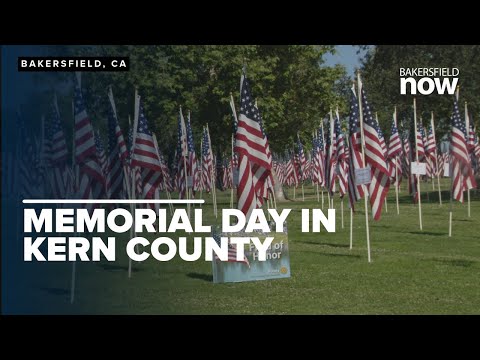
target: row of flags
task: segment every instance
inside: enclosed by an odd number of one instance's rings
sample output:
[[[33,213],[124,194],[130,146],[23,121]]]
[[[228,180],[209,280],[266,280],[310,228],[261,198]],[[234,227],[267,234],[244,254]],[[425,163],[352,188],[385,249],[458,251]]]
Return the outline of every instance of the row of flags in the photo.
[[[411,171],[410,165],[417,160],[416,152],[418,151],[418,161],[426,163],[426,178],[433,178],[439,175],[443,176],[446,165],[451,164],[453,180],[453,198],[463,203],[463,191],[476,187],[474,173],[479,171],[480,147],[477,134],[471,123],[467,140],[465,122],[461,119],[456,99],[452,119],[451,154],[438,152],[433,126],[433,118],[427,132],[419,121],[416,129],[414,146],[410,146],[408,130],[400,135],[395,112],[392,118],[390,137],[387,143],[367,98],[366,92],[360,82],[361,102],[352,87],[351,94],[348,130],[348,139],[341,129],[338,109],[335,115],[323,121],[312,139],[312,151],[309,159],[305,159],[303,146],[298,136],[297,143],[297,151],[287,151],[283,158],[277,156],[273,167],[281,184],[288,186],[298,186],[302,181],[310,180],[312,184],[322,186],[333,196],[337,191],[341,199],[348,193],[350,206],[353,210],[357,201],[368,194],[374,220],[380,219],[384,202],[391,185],[399,185],[403,177],[409,178],[409,190],[414,202],[418,202],[417,178]],[[371,180],[368,186],[355,183],[356,171],[366,166],[370,167]],[[360,129],[360,104],[362,108],[364,131],[364,157],[362,153],[362,143]],[[327,128],[324,132],[324,123]]]
[[[454,102],[450,154],[438,151],[432,122],[426,131],[420,121],[414,134],[415,145],[411,147],[408,131],[400,133],[395,113],[392,119],[390,138],[386,141],[361,82],[358,93],[351,89],[348,135],[342,130],[338,110],[323,122],[313,134],[312,151],[307,153],[298,134],[295,149],[273,159],[260,111],[252,94],[249,81],[244,72],[242,76],[238,119],[233,98],[230,102],[234,121],[231,157],[213,154],[208,126],[204,127],[201,138],[200,157],[196,157],[190,112],[185,119],[181,107],[179,111],[175,161],[170,168],[160,150],[155,135],[150,128],[140,96],[136,98],[137,118],[136,127],[131,125],[126,140],[119,125],[112,90],[108,92],[107,143],[106,148],[98,131],[94,129],[83,99],[80,78],[74,77],[74,166],[70,165],[66,139],[56,98],[53,99],[50,112],[42,127],[42,134],[40,142],[23,126],[25,140],[19,171],[24,180],[21,190],[25,198],[40,196],[38,188],[31,184],[46,184],[42,192],[53,198],[79,197],[83,199],[126,198],[150,199],[159,196],[159,192],[178,192],[181,199],[199,196],[198,192],[210,193],[214,187],[222,189],[236,189],[238,208],[248,216],[253,209],[261,207],[274,192],[274,171],[279,185],[296,186],[306,181],[325,188],[332,196],[338,192],[341,199],[348,193],[349,205],[354,210],[356,202],[368,194],[374,220],[380,219],[385,198],[392,184],[399,184],[404,177],[408,178],[410,192],[415,200],[418,196],[416,178],[411,174],[410,165],[416,160],[427,163],[427,178],[441,174],[449,163],[453,180],[453,195],[456,200],[463,201],[463,191],[476,187],[474,174],[479,168],[480,146],[474,126],[461,118],[457,98]],[[356,181],[359,170],[370,168],[370,182],[362,184]],[[360,116],[363,120],[363,140],[360,130]]]

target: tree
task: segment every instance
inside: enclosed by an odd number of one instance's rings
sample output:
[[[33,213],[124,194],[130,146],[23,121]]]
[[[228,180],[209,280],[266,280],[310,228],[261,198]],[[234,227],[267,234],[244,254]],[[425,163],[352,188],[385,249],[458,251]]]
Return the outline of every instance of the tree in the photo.
[[[477,60],[480,54],[480,46],[474,45],[469,46],[459,45],[379,45],[374,47],[362,46],[360,48],[368,51],[363,60],[362,69],[362,80],[367,91],[369,99],[378,113],[382,128],[389,134],[393,108],[396,104],[399,115],[398,119],[407,121],[413,129],[412,122],[413,122],[412,95],[401,95],[399,68],[459,68],[460,106],[467,100],[469,112],[473,115],[477,114],[480,109],[480,100],[477,95],[480,90],[480,64]],[[437,139],[447,132],[450,126],[450,118],[453,107],[453,96],[433,94],[427,96],[417,95],[417,117],[423,119],[424,124],[430,121],[430,114],[433,110],[436,119]],[[478,117],[473,116],[474,121],[478,123]]]
[[[342,66],[328,67],[323,64],[323,57],[326,53],[335,51],[334,46],[277,45],[181,45],[147,46],[114,45],[110,46],[53,47],[49,51],[54,55],[115,56],[130,56],[130,71],[117,73],[84,73],[82,82],[90,114],[96,127],[102,129],[106,128],[106,94],[108,86],[112,85],[121,125],[125,133],[128,127],[128,116],[133,117],[134,90],[136,86],[144,103],[146,115],[156,133],[162,152],[170,153],[176,139],[178,109],[181,104],[185,113],[191,111],[193,131],[198,146],[203,125],[209,124],[213,146],[229,152],[232,122],[229,104],[230,92],[238,104],[239,98],[239,82],[243,65],[246,65],[247,75],[251,80],[253,94],[257,99],[273,152],[283,152],[286,146],[292,145],[298,130],[309,141],[311,132],[331,107],[337,104],[344,107],[343,99],[339,96],[338,85],[346,73]],[[72,74],[62,75],[57,74],[51,84],[63,82],[63,87],[68,89],[62,96],[68,100],[65,104],[66,114],[72,113],[68,106],[72,92],[65,84],[71,81]]]

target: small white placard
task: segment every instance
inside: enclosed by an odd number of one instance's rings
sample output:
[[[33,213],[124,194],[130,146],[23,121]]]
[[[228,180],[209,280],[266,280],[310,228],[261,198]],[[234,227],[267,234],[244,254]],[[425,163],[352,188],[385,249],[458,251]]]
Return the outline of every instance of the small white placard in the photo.
[[[233,169],[233,183],[235,187],[238,186],[239,182],[239,170],[237,169]]]
[[[193,186],[193,177],[191,176],[187,176],[187,187],[192,188]]]
[[[446,177],[450,177],[449,167],[449,163],[445,163],[444,166],[443,176]]]
[[[371,171],[370,167],[367,167],[363,168],[355,169],[355,184],[358,185],[366,185],[370,183],[371,181]]]
[[[411,173],[415,175],[426,175],[426,163],[418,162],[412,162],[411,165]]]

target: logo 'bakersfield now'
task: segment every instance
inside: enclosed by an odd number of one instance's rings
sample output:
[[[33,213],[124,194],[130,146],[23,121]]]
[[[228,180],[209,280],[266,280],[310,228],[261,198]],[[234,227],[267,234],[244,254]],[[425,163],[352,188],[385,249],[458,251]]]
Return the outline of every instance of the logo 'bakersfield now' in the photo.
[[[447,94],[454,95],[458,82],[459,68],[399,68],[400,82],[400,94],[405,95],[407,94],[407,85],[410,85],[408,94],[415,95],[419,94],[424,95],[429,95],[435,92],[441,95]]]

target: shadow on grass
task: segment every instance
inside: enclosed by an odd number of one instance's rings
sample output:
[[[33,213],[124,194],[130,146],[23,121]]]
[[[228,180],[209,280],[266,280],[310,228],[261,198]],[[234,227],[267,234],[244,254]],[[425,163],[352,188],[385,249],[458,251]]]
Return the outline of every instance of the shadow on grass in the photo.
[[[448,235],[444,232],[439,232],[421,231],[413,231],[409,232],[406,232],[410,234],[421,235],[428,235],[437,236]]]
[[[295,251],[295,253],[303,253],[314,254],[322,256],[339,257],[359,258],[363,257],[360,255],[346,254],[328,253],[315,252],[307,251]]]
[[[189,273],[188,272],[187,277],[195,279],[197,279],[209,282],[213,282],[213,275],[198,273]]]
[[[475,262],[470,260],[452,259],[454,260],[446,259],[433,259],[433,261],[442,263],[446,265],[462,267],[469,267],[475,264]]]
[[[106,264],[96,264],[104,270],[114,272],[119,272],[121,271],[128,272],[128,266],[120,265],[110,264],[104,263]],[[132,272],[136,272],[141,271],[140,269],[132,266]]]
[[[42,286],[41,290],[48,293],[52,295],[61,296],[65,296],[70,294],[70,291],[66,289],[61,288],[43,287]]]
[[[340,248],[349,248],[349,245],[347,244],[340,244],[328,243],[314,242],[300,241],[295,242],[297,243],[313,245],[327,246],[331,247]]]

